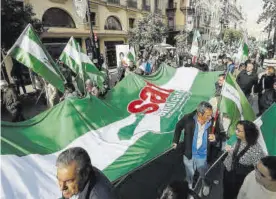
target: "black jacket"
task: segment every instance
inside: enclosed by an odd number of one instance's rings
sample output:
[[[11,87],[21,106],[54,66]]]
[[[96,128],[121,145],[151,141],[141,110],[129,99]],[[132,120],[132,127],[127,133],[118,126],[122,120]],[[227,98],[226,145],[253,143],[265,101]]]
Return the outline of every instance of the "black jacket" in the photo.
[[[111,183],[107,178],[101,171],[94,167],[93,168],[95,175],[90,175],[92,176],[91,179],[89,179],[84,188],[79,194],[79,195],[78,199],[117,199],[116,195],[113,189],[113,187]],[[65,199],[63,196],[61,199]]]
[[[198,63],[195,65],[195,69],[196,68],[204,72],[207,72],[209,69],[207,64],[203,63],[202,64]]]
[[[273,88],[274,78],[275,80],[275,75],[271,76],[263,75],[262,76],[255,90],[253,91],[256,93],[260,93],[264,90],[271,89]]]
[[[189,64],[187,63],[183,66],[186,67],[193,67],[193,64],[191,63]]]
[[[276,103],[276,90],[272,88],[273,89],[270,89],[266,90],[264,94],[261,96],[260,101],[260,113],[262,113],[266,110],[274,103]]]
[[[246,97],[250,97],[249,96],[254,85],[255,86],[256,86],[258,82],[258,78],[256,74],[254,74],[248,75],[246,71],[241,71],[236,80],[241,89],[244,93]]]
[[[184,154],[188,159],[191,159],[192,157],[192,148],[194,132],[196,126],[194,118],[193,118],[197,112],[195,111],[191,113],[184,116],[176,125],[174,137],[173,142],[174,143],[178,144],[181,134],[182,130],[184,130],[184,142],[180,144],[180,148]],[[212,153],[211,151],[213,147],[212,147],[208,139],[208,144],[207,149],[208,153],[207,156],[207,161],[210,161],[211,159]],[[217,141],[219,138],[218,131],[219,133],[219,127],[220,126],[216,125],[215,135]],[[212,124],[208,130],[208,134],[210,134],[213,125]],[[214,146],[216,143],[217,142],[213,142],[212,145]],[[218,121],[217,124],[219,123]]]

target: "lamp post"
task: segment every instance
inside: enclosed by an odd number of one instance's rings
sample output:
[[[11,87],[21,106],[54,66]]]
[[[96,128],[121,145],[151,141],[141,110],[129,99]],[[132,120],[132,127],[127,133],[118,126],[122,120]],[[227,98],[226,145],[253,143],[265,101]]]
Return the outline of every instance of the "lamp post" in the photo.
[[[90,40],[91,45],[90,47],[92,51],[92,55],[93,63],[99,68],[97,69],[101,69],[101,66],[99,66],[99,49],[97,41],[95,41],[95,35],[93,30],[93,26],[91,21],[91,17],[90,6],[89,0],[87,0],[87,18],[89,23],[90,29]]]

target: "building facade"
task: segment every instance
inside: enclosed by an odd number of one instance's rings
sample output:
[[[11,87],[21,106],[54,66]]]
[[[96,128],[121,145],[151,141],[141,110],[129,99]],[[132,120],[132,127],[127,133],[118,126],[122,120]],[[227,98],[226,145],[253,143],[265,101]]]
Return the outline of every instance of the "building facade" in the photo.
[[[216,36],[219,32],[220,28],[221,6],[221,0],[212,0],[209,5],[207,0],[203,1],[204,0],[168,0],[167,14],[168,22],[170,33],[174,36],[182,30],[186,28],[186,30],[191,31],[194,29],[199,29],[202,36],[203,40],[207,40],[211,38]]]
[[[137,19],[150,12],[160,13],[165,19],[165,8],[163,0],[89,0],[90,11],[91,13],[90,19],[93,26],[93,30],[95,34],[95,39],[100,52],[105,56],[109,67],[114,69],[116,66],[116,50],[115,45],[127,43],[128,31],[134,26]],[[83,20],[78,16],[74,2],[74,0],[25,0],[24,3],[28,3],[32,5],[37,18],[43,21],[44,27],[44,31],[41,35],[42,41],[49,51],[53,58],[58,58],[71,36],[72,36],[80,43],[82,47],[89,55],[91,50],[90,46],[90,25],[87,18]]]

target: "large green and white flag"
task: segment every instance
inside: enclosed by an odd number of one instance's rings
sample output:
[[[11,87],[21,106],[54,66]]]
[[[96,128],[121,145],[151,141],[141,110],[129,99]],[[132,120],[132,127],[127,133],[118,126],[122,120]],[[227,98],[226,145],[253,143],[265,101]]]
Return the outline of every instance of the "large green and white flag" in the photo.
[[[38,36],[35,32],[30,24],[29,24],[21,34],[13,46],[8,52],[7,54],[11,56],[18,61],[24,65],[30,68],[58,89],[63,92],[64,90],[64,78],[53,60],[43,45]]]
[[[246,120],[253,121],[256,119],[255,114],[252,108],[244,94],[237,83],[236,83],[235,79],[232,74],[228,73],[226,77],[226,79],[222,89],[221,94],[220,112],[226,117],[230,119],[230,126],[228,132],[230,137],[231,136],[235,134],[236,124],[239,120]]]
[[[175,69],[162,63],[156,73],[143,77],[131,73],[113,88],[103,100],[92,96],[82,99],[68,99],[32,119],[19,123],[1,122],[1,170],[2,176],[0,185],[3,198],[42,198],[57,198],[61,195],[56,178],[56,171],[55,162],[58,155],[68,147],[79,146],[87,150],[91,158],[92,164],[102,170],[111,181],[116,180],[163,153],[171,147],[175,126],[183,115],[194,111],[199,103],[203,100],[207,101],[214,96],[218,72],[205,73],[193,68],[183,68]]]
[[[68,43],[60,56],[59,60],[63,61],[72,71],[79,75],[83,82],[81,83],[84,83],[86,79],[90,79],[101,89],[103,89],[104,76],[96,67],[85,53],[83,53],[81,48],[78,42],[72,37],[71,37]]]
[[[222,97],[220,107],[220,111],[224,116],[226,118],[230,121],[230,125],[228,131],[229,137],[228,144],[231,145],[235,144],[237,139],[235,132],[236,125],[239,120],[246,120],[253,121],[259,128],[261,133],[258,141],[262,147],[265,153],[272,155],[276,155],[276,125],[275,121],[276,115],[276,104],[270,107],[270,109],[265,112],[260,118],[256,119],[255,114],[251,106],[236,82],[232,74],[228,73],[224,85],[222,89],[221,96]]]

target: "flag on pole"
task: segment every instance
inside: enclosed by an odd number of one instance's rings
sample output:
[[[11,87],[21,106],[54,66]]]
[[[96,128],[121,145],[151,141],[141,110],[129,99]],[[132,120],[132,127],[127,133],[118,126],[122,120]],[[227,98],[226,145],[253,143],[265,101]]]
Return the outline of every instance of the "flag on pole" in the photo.
[[[256,118],[255,114],[252,108],[244,94],[236,82],[235,79],[232,74],[228,73],[225,80],[221,93],[220,112],[225,115],[225,117],[229,118],[231,121],[230,126],[228,132],[229,136],[231,136],[235,134],[236,124],[239,120],[245,120],[254,121]]]
[[[231,121],[230,126],[228,130],[228,134],[230,138],[227,143],[230,145],[235,145],[237,138],[235,132],[236,125],[239,120],[248,120],[254,122],[260,130],[260,136],[258,140],[259,143],[262,147],[264,152],[270,155],[276,155],[276,124],[274,121],[276,117],[276,106],[275,102],[260,118],[256,119],[255,114],[251,106],[241,90],[237,84],[232,74],[228,73],[222,90],[221,97],[222,97],[220,107],[220,112],[226,115],[229,120],[229,117]]]
[[[19,62],[28,67],[41,76],[50,83],[58,89],[63,92],[64,90],[64,83],[65,79],[55,63],[43,45],[38,36],[35,32],[29,23],[15,43],[12,47],[8,52],[7,55],[9,55],[15,59]]]
[[[133,61],[133,62],[136,66],[135,52],[133,47],[130,47],[130,49],[127,55],[127,57],[129,61]]]
[[[88,56],[84,53],[83,53],[81,48],[77,41],[72,37],[71,37],[68,43],[59,58],[59,60],[63,61],[72,71],[79,75],[83,81],[84,82],[88,79],[90,79],[98,86],[100,90],[103,90],[104,74],[102,74],[92,62]]]
[[[243,40],[240,44],[240,47],[238,53],[238,58],[240,62],[245,62],[248,58],[249,52],[248,43],[248,39],[246,33],[243,33]]]
[[[194,32],[192,45],[191,49],[191,53],[193,56],[193,60],[192,58],[193,64],[195,63],[198,56],[199,44],[200,38],[200,34],[198,30],[195,30]]]

